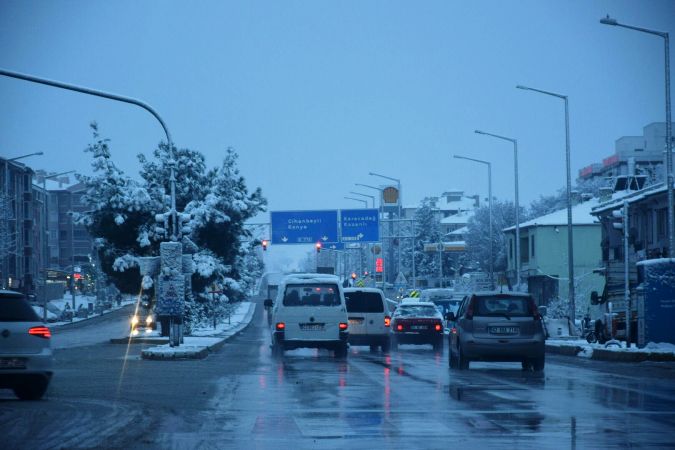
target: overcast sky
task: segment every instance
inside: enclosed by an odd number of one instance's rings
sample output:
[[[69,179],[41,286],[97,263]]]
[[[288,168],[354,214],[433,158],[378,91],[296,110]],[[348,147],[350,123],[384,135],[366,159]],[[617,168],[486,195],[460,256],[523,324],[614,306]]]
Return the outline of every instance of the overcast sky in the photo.
[[[492,161],[496,197],[513,200],[513,152],[509,143],[473,134],[475,128],[519,138],[521,204],[555,191],[565,183],[564,107],[561,100],[515,89],[518,83],[569,95],[573,178],[579,169],[614,153],[614,140],[625,135],[641,135],[644,124],[665,120],[663,39],[598,23],[608,13],[622,22],[675,33],[675,1],[278,1],[148,2],[126,1],[0,1],[0,67],[135,97],[150,103],[164,118],[177,145],[203,151],[210,166],[216,165],[229,145],[240,154],[240,168],[250,187],[261,186],[272,210],[360,207],[358,203],[342,198],[359,183],[380,184],[369,170],[402,179],[404,204],[416,204],[424,197],[455,188],[487,196],[487,185],[484,167],[451,159],[454,153]],[[46,155],[22,160],[36,169],[89,171],[89,158],[82,151],[90,141],[89,121],[97,120],[103,135],[111,138],[114,157],[124,171],[137,177],[136,153],[149,153],[164,136],[159,124],[146,112],[133,106],[0,77],[0,155],[10,157],[41,150]]]

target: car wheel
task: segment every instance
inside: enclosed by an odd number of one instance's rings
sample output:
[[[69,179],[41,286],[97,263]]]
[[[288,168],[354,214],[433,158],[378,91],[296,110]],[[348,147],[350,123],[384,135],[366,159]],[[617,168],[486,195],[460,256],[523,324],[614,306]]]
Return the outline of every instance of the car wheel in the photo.
[[[334,357],[342,359],[347,357],[348,352],[348,348],[346,344],[339,346],[335,348],[334,353]]]
[[[466,358],[465,358],[461,349],[461,345],[458,345],[457,352],[457,365],[459,370],[465,370],[469,369],[470,361]]]
[[[449,367],[453,369],[457,367],[457,366],[454,353],[451,346],[450,348],[449,346],[449,357],[448,359],[449,363]]]
[[[384,341],[384,342],[381,346],[382,351],[383,353],[387,353],[390,352],[391,344],[390,338]]]
[[[48,381],[45,379],[37,379],[35,380],[31,380],[20,385],[15,387],[13,390],[15,394],[19,399],[24,400],[37,400],[41,399],[44,395],[47,389],[48,385]]]
[[[532,365],[535,372],[540,372],[544,370],[545,364],[545,358],[543,355],[542,357],[536,358],[532,361]]]
[[[272,354],[273,358],[278,359],[282,358],[284,354],[284,349],[282,345],[277,343],[276,343],[272,345]]]

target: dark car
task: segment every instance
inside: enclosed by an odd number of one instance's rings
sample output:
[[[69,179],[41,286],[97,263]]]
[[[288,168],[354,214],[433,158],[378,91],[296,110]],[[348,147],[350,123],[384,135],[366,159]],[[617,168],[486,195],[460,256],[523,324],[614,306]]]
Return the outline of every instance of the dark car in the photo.
[[[52,374],[52,367],[51,332],[44,324],[22,294],[6,290],[0,290],[0,388],[8,388],[13,390],[16,396],[23,400],[36,400],[41,398],[47,390]]]
[[[396,309],[392,317],[391,326],[391,348],[396,350],[399,344],[431,344],[435,350],[440,350],[443,346],[443,318],[435,304],[428,302],[406,302],[400,304]]]
[[[543,370],[545,363],[545,335],[541,317],[533,298],[527,293],[518,293],[478,292],[465,297],[457,314],[448,313],[447,319],[453,323],[449,336],[449,364],[451,368],[468,369],[471,361],[510,361],[521,362],[523,369]]]

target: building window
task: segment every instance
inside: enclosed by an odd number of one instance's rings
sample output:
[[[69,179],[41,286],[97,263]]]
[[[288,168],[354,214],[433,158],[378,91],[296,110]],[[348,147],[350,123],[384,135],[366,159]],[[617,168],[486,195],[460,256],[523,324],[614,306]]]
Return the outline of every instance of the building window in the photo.
[[[513,260],[513,239],[509,239],[509,259],[512,260]]]
[[[527,236],[525,237],[521,237],[520,248],[520,255],[521,263],[528,263],[529,261],[529,237]]]
[[[531,257],[535,258],[535,235],[532,235],[531,238]]]
[[[661,239],[666,236],[667,222],[667,208],[662,208],[656,211],[657,239]]]

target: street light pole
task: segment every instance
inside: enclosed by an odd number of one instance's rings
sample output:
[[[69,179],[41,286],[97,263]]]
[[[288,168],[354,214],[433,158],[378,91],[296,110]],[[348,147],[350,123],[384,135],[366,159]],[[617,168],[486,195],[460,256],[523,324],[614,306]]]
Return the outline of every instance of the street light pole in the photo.
[[[381,188],[370,185],[359,183],[355,183],[355,185],[379,191],[380,197],[379,195],[380,203],[378,217],[380,219],[382,219],[384,215],[383,198],[383,189]],[[380,231],[379,229],[380,236],[380,240],[382,244],[382,257],[384,262],[384,225],[380,220]],[[382,288],[384,291],[385,285],[385,276],[386,272],[389,262],[387,262],[384,269],[382,273]]]
[[[672,144],[671,102],[670,87],[670,62],[669,39],[669,33],[619,23],[617,20],[612,18],[608,15],[604,18],[600,19],[600,23],[607,25],[621,27],[658,36],[664,38],[665,62],[665,94],[666,124],[666,155],[665,160],[666,170],[667,208],[668,244],[668,257],[673,258],[675,249],[675,224],[673,202]]]
[[[367,208],[367,200],[357,198],[349,197],[346,196],[343,198],[359,202],[363,202],[365,208]]]
[[[361,196],[366,197],[371,199],[373,209],[375,206],[375,198],[374,196],[361,193],[353,191],[351,191],[348,193]],[[366,206],[367,208],[367,203]]]
[[[519,290],[520,286],[520,268],[521,264],[520,257],[520,222],[519,199],[519,189],[518,166],[518,154],[517,139],[507,137],[486,132],[475,129],[475,133],[493,137],[499,139],[508,141],[513,144],[514,158],[515,197],[516,240],[515,245],[515,256],[516,284]]]
[[[568,96],[552,92],[520,85],[515,88],[536,92],[564,100],[565,116],[566,150],[566,186],[567,208],[567,223],[568,245],[568,279],[569,315],[572,324],[574,324],[576,311],[575,304],[576,299],[575,295],[574,274],[573,237],[572,206],[571,181],[571,154],[570,147],[569,124]]]
[[[458,155],[453,155],[454,158],[467,160],[486,165],[488,169],[488,189],[489,203],[489,229],[490,251],[489,269],[490,273],[490,280],[491,290],[495,289],[494,279],[493,254],[493,225],[492,194],[492,187],[491,164],[490,162],[486,161]]]
[[[155,110],[149,105],[139,100],[129,97],[123,96],[89,88],[47,79],[7,70],[0,68],[0,75],[27,81],[82,93],[136,105],[146,110],[155,117],[162,127],[165,133],[170,154],[172,159],[170,162],[170,173],[171,213],[172,219],[170,229],[170,237],[172,241],[178,241],[177,228],[178,230],[175,192],[175,170],[176,156],[173,151],[173,145],[169,131],[163,120]]]

